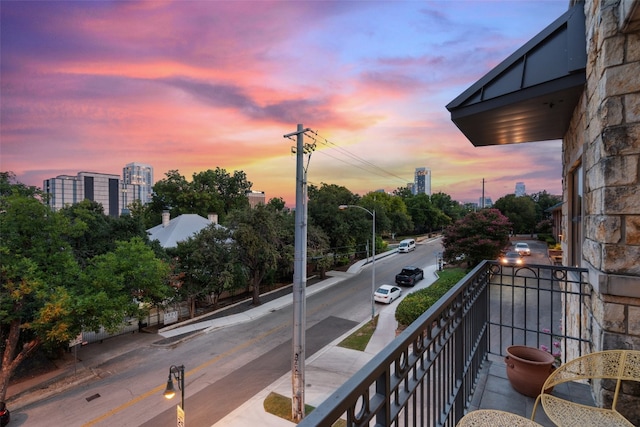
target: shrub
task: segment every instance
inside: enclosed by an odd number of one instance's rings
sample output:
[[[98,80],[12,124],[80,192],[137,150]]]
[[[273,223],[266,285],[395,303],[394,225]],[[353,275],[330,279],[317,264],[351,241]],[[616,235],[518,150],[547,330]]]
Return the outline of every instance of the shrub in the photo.
[[[457,283],[464,277],[465,273],[464,269],[459,268],[445,270],[441,272],[439,279],[430,286],[407,295],[399,304],[396,310],[395,316],[400,326],[408,326],[433,305]]]
[[[553,236],[549,234],[538,234],[538,240],[543,241],[547,243],[547,245],[551,246],[555,244],[556,244],[556,242]]]

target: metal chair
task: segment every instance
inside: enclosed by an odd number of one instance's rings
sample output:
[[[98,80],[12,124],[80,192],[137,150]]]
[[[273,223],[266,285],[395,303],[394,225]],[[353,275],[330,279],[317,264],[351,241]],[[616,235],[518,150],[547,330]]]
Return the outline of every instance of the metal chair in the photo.
[[[630,427],[635,426],[616,410],[622,381],[640,381],[640,351],[626,350],[610,350],[588,354],[570,361],[562,365],[551,374],[543,385],[541,394],[537,397],[531,418],[535,420],[535,414],[538,405],[540,402],[550,420],[559,426],[571,426],[610,427],[619,426]],[[544,391],[563,383],[581,380],[594,380],[596,379],[615,381],[615,389],[611,408],[599,408],[576,403],[556,397]]]
[[[498,410],[488,410],[476,410],[468,413],[459,421],[456,427],[542,427],[541,425],[524,417],[511,413]]]

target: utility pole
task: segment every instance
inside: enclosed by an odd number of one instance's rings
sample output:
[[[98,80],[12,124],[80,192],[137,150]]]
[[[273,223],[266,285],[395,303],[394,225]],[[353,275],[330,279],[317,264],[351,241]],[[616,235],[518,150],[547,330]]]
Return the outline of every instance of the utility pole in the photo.
[[[307,187],[306,170],[304,166],[304,155],[311,152],[315,146],[304,146],[304,133],[311,129],[304,129],[302,124],[297,124],[297,131],[284,135],[285,139],[297,135],[295,151],[296,157],[296,196],[295,219],[294,265],[293,292],[293,328],[292,351],[292,420],[297,423],[305,417],[304,409],[305,403],[304,397],[305,385],[305,340],[306,318],[306,301],[305,297],[306,283],[307,237]]]
[[[485,207],[485,180],[483,177],[482,182],[482,197],[481,208],[484,209]]]

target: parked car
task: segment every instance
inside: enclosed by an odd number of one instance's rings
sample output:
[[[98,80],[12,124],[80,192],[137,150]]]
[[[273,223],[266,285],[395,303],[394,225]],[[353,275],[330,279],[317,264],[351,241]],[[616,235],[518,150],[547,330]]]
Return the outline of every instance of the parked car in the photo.
[[[8,408],[6,407],[6,403],[4,402],[0,402],[0,427],[4,427],[8,425],[10,421],[10,412]]]
[[[405,266],[402,270],[395,278],[395,284],[402,286],[414,286],[418,281],[423,279],[424,275],[423,270],[417,267],[413,266]]]
[[[524,261],[523,256],[518,252],[514,251],[510,251],[505,253],[500,259],[500,263],[504,265],[513,266],[519,266],[524,265]]]
[[[521,255],[525,255],[527,256],[531,255],[531,251],[527,243],[519,242],[515,244],[515,251],[521,254]]]
[[[398,286],[388,285],[382,285],[374,292],[374,301],[389,304],[401,296],[402,290]]]

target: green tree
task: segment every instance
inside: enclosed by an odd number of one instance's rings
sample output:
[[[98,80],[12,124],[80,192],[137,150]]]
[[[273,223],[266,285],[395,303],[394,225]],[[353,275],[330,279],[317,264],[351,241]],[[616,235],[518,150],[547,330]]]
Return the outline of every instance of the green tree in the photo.
[[[270,272],[276,269],[279,256],[278,250],[280,246],[276,213],[263,205],[259,205],[255,208],[234,211],[230,216],[228,224],[232,232],[232,236],[238,247],[238,254],[241,265],[246,268],[250,286],[252,287],[252,305],[261,305],[260,298],[260,286],[265,276]]]
[[[58,345],[74,337],[80,330],[80,324],[74,314],[75,304],[74,289],[68,286],[79,282],[80,271],[69,246],[62,237],[62,233],[67,230],[68,224],[64,218],[49,209],[32,195],[23,195],[18,188],[16,191],[4,191],[0,199],[0,273],[0,348],[2,355],[0,370],[0,401],[5,399],[10,378],[17,367],[43,344]]]
[[[551,213],[546,211],[550,208],[562,202],[562,196],[552,195],[547,192],[543,190],[543,191],[533,194],[529,196],[535,205],[536,219],[536,227],[537,229],[539,224],[545,222],[550,226]],[[550,228],[549,230],[546,232],[550,232]]]
[[[66,236],[70,246],[73,250],[76,259],[81,266],[86,266],[89,260],[98,255],[103,254],[115,248],[115,242],[112,238],[110,223],[111,218],[105,215],[102,205],[96,202],[86,199],[82,201],[65,207],[59,210],[60,215],[66,217],[70,224],[73,225],[73,231]]]
[[[535,205],[531,198],[523,196],[524,197],[516,197],[515,194],[508,194],[497,200],[494,204],[494,208],[500,210],[502,214],[508,217],[513,227],[513,232],[517,234],[530,233],[534,233],[536,222],[536,210]]]
[[[376,231],[378,235],[403,234],[412,230],[412,223],[404,201],[401,197],[381,192],[370,192],[362,197],[358,204],[371,211],[376,210]]]
[[[149,303],[166,297],[167,281],[161,278],[166,271],[165,265],[152,257],[153,251],[139,238],[119,244],[113,252],[94,257],[83,272],[77,262],[70,241],[86,231],[87,223],[51,210],[41,199],[39,192],[22,185],[4,182],[0,176],[0,236],[0,347],[1,358],[0,373],[0,400],[4,400],[9,381],[18,366],[41,347],[60,348],[82,331],[101,327],[117,328],[126,315],[139,313],[139,303]]]
[[[454,262],[457,257],[464,255],[470,269],[485,259],[496,259],[502,250],[509,242],[509,234],[512,226],[508,218],[496,209],[484,209],[467,215],[450,226],[444,232],[443,242],[444,250],[443,256],[446,262]]]
[[[206,183],[206,188],[210,191],[215,191],[222,201],[222,211],[211,211],[205,212],[203,216],[213,212],[219,213],[222,219],[233,210],[242,209],[249,207],[249,203],[246,194],[252,187],[252,183],[247,180],[246,174],[242,171],[234,171],[232,176],[224,169],[217,167],[214,171],[210,170],[193,175],[193,182],[197,185],[200,183]]]
[[[411,191],[408,187],[399,187],[394,190],[393,189],[393,194],[402,198],[403,199],[405,199],[412,196],[413,195]]]
[[[441,228],[445,225],[450,222],[450,219],[439,209],[433,205],[429,196],[425,194],[418,194],[414,196],[413,195],[405,199],[405,204],[414,224],[414,232],[419,234],[432,231]]]
[[[165,178],[156,182],[153,188],[153,193],[152,200],[149,205],[149,210],[154,213],[152,226],[160,223],[162,212],[170,209],[173,217],[186,213],[194,213],[190,195],[191,191],[191,187],[188,181],[180,174],[178,170],[171,170],[165,173]]]
[[[120,326],[127,316],[141,318],[148,314],[149,307],[157,305],[172,295],[173,291],[169,285],[170,266],[161,259],[156,258],[153,250],[139,237],[135,237],[127,241],[117,241],[115,250],[93,258],[90,263],[90,267],[86,271],[88,288],[86,292],[93,300],[98,294],[102,301],[95,306],[100,307],[100,313],[94,312],[91,305],[87,304],[91,309],[82,314],[85,321],[91,319],[91,324],[85,325],[94,328],[102,326],[108,329],[115,329]],[[105,311],[111,312],[105,317]]]
[[[233,210],[246,208],[250,205],[245,193],[251,190],[252,183],[247,180],[246,175],[243,171],[235,171],[231,175],[224,169],[218,167],[214,170],[207,170],[202,172],[194,173],[190,182],[176,170],[171,170],[166,173],[166,178],[159,181],[154,185],[154,194],[148,208],[150,214],[145,215],[147,221],[147,229],[161,222],[162,211],[169,210],[172,218],[184,214],[196,214],[206,217],[211,213],[218,213],[221,223],[225,222],[226,215]]]
[[[280,212],[282,212],[286,210],[286,205],[285,200],[280,197],[276,197],[278,198],[272,198],[267,202],[267,206],[268,206],[275,211]]]
[[[238,262],[238,255],[236,245],[228,229],[212,224],[191,238],[179,243],[175,251],[177,258],[177,272],[181,274],[182,285],[180,290],[189,303],[190,317],[195,317],[195,301],[200,297],[213,297],[211,302],[216,308],[220,296],[224,291],[232,292],[240,286],[245,281],[243,277],[239,276],[236,266]]]
[[[349,225],[346,221],[346,217],[342,215],[338,215],[338,207],[341,205],[353,205],[358,204],[359,197],[343,186],[322,183],[320,187],[310,185],[308,188],[308,214],[309,222],[321,228],[329,238],[329,246],[334,249],[347,246],[352,242],[354,232],[360,232]],[[367,238],[360,235],[354,239],[358,241],[366,241]],[[355,218],[362,218],[361,215]]]
[[[33,186],[28,186],[17,181],[15,174],[10,171],[5,172],[0,172],[0,196],[8,196],[12,194],[17,193],[24,196],[43,197],[42,192],[37,188]]]
[[[432,204],[446,215],[450,219],[448,223],[441,225],[446,226],[452,222],[456,221],[462,217],[465,213],[463,208],[460,203],[452,199],[450,195],[441,192],[437,192],[430,197]]]

